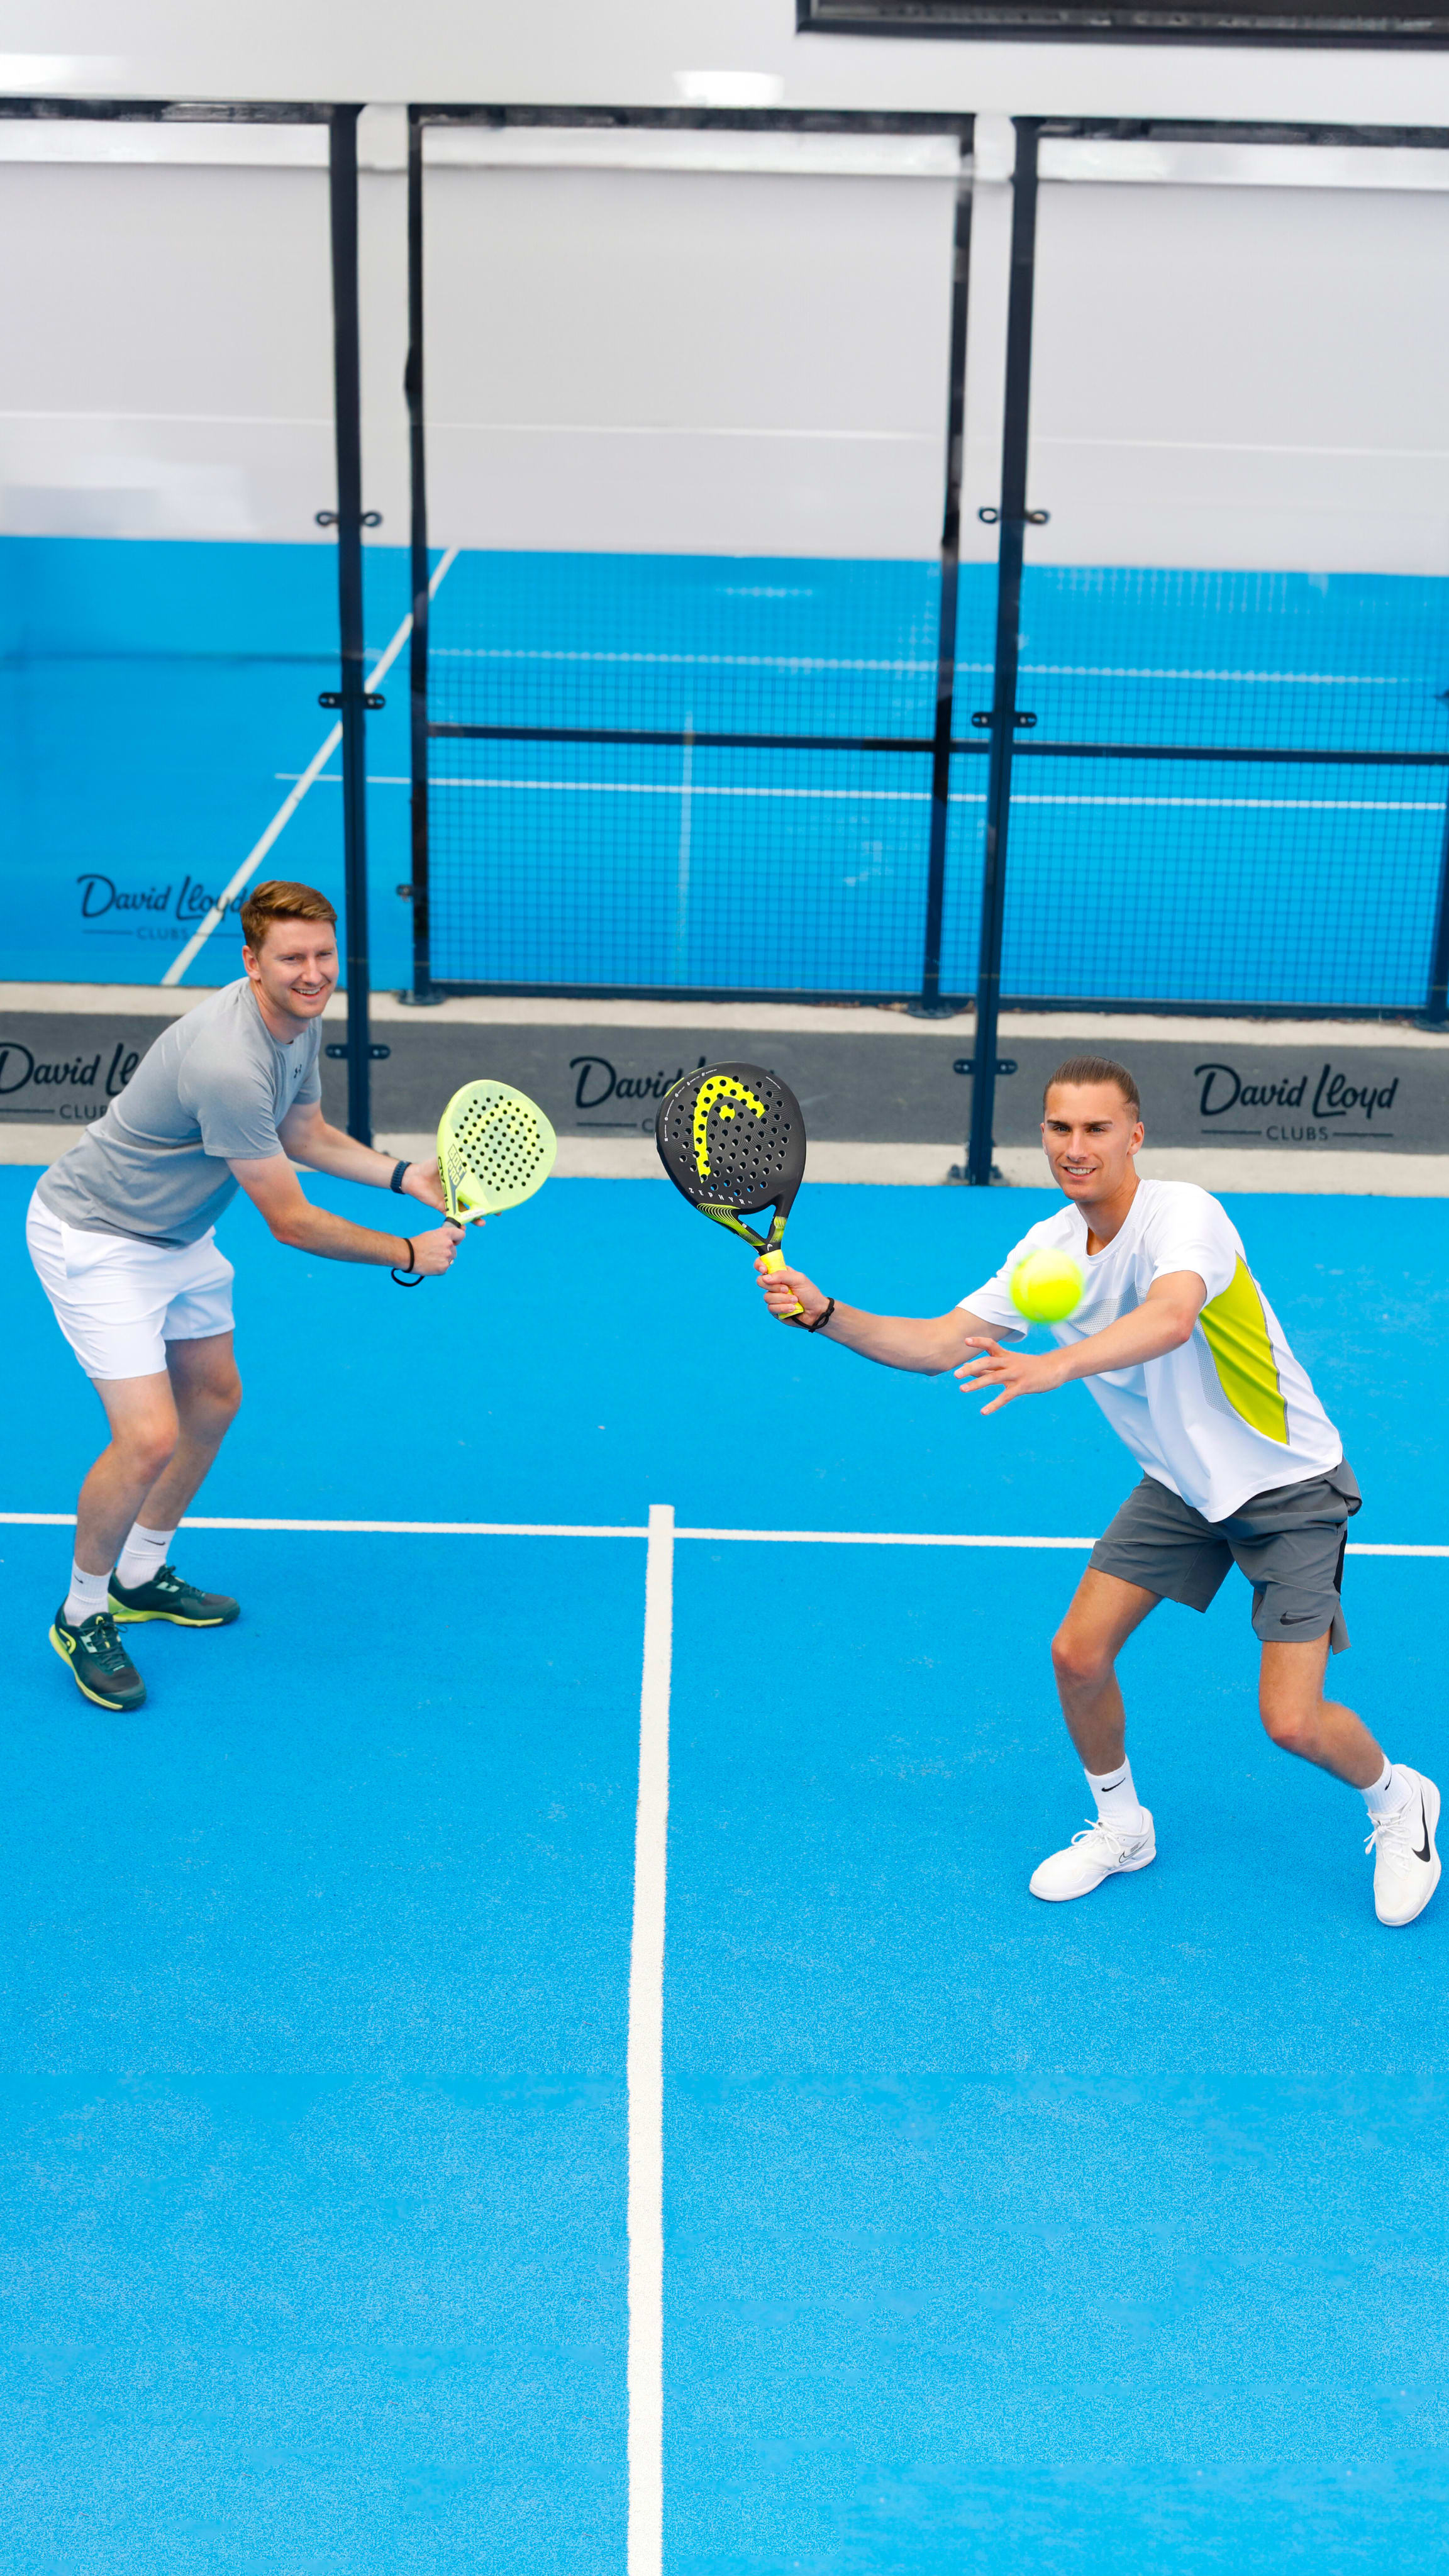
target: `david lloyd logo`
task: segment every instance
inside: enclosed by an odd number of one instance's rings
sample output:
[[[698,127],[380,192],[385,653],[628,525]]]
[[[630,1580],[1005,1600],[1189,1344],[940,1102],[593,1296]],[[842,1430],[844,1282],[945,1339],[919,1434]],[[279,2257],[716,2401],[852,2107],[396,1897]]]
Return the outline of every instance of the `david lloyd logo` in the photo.
[[[681,1066],[672,1074],[662,1070],[645,1074],[620,1074],[611,1061],[597,1054],[571,1059],[569,1069],[577,1075],[574,1106],[580,1112],[595,1112],[612,1103],[657,1101],[683,1077],[685,1069]],[[607,1125],[635,1125],[635,1119],[601,1121]],[[636,1122],[652,1129],[653,1118]],[[695,1069],[702,1069],[708,1060],[701,1056]]]
[[[104,874],[91,871],[78,876],[80,918],[86,925],[113,916],[143,915],[141,922],[123,924],[138,936],[167,940],[181,935],[169,923],[192,927],[218,907],[218,899],[187,874],[176,887],[171,883],[140,888],[123,888]],[[247,896],[243,892],[221,909],[229,913],[238,912]],[[110,924],[110,936],[122,925]],[[167,927],[154,926],[160,919]]]
[[[87,1122],[103,1115],[107,1103],[119,1095],[140,1062],[140,1051],[121,1041],[114,1044],[108,1058],[104,1047],[93,1055],[54,1060],[39,1058],[22,1041],[0,1038],[0,1114],[27,1114]],[[54,1098],[57,1092],[81,1093],[84,1098]]]
[[[1330,1062],[1324,1062],[1315,1079],[1309,1071],[1272,1082],[1245,1081],[1233,1065],[1219,1061],[1201,1064],[1193,1069],[1200,1083],[1199,1114],[1203,1120],[1221,1119],[1231,1112],[1303,1111],[1310,1124],[1287,1127],[1277,1123],[1253,1128],[1241,1127],[1227,1132],[1260,1135],[1277,1142],[1325,1141],[1342,1134],[1392,1133],[1381,1125],[1375,1130],[1373,1122],[1392,1110],[1399,1086],[1399,1076],[1384,1084],[1353,1078]],[[1363,1119],[1363,1129],[1349,1129],[1330,1122]]]

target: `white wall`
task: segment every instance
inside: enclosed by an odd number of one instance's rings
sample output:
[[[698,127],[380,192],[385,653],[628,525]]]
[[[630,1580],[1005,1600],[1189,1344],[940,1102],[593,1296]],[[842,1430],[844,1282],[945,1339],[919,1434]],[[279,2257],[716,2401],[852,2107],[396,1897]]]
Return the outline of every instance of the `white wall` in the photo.
[[[1436,325],[1449,281],[1449,193],[1397,189],[1044,183],[1039,200],[1030,499],[1052,515],[1031,553],[1050,562],[1449,573],[1449,335]]]
[[[940,539],[955,178],[614,169],[443,168],[426,180],[430,515],[439,535],[468,545],[726,553],[929,556]]]
[[[326,177],[320,169],[0,163],[0,235],[12,248],[0,264],[0,526],[6,533],[255,539],[308,533],[315,510],[335,499]]]
[[[433,135],[428,190],[432,531],[438,542],[579,548],[929,556],[937,543],[942,478],[954,145],[872,145],[857,164],[811,145],[503,138]],[[1449,339],[1438,326],[1449,272],[1449,154],[1307,153],[1049,145],[1041,197],[1031,499],[1053,512],[1037,561],[1449,571]],[[325,137],[322,130],[0,125],[0,490],[0,527],[16,532],[324,541],[313,512],[333,499]],[[407,534],[404,209],[400,113],[364,117],[363,232],[366,498],[391,545]],[[980,176],[975,199],[964,538],[967,555],[995,550],[975,511],[996,496],[1010,187]],[[1005,169],[1010,135],[998,119],[983,128],[979,168]]]
[[[1449,53],[1027,43],[1011,45],[797,36],[794,0],[411,0],[251,0],[245,9],[198,5],[198,0],[6,0],[0,23],[0,82],[14,90],[116,91],[146,97],[396,100],[540,100],[658,104],[677,99],[679,73],[698,68],[757,72],[778,79],[785,104],[1064,113],[1282,118],[1449,125]]]

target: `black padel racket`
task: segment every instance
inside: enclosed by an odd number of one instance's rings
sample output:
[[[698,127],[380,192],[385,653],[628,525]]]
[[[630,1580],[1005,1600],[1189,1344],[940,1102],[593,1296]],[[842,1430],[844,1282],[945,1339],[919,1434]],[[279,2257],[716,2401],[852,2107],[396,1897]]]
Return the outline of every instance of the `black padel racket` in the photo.
[[[774,1074],[747,1063],[705,1067],[684,1077],[665,1094],[656,1116],[656,1143],[666,1174],[692,1206],[748,1243],[773,1271],[785,1267],[782,1246],[787,1219],[804,1173],[806,1140],[802,1110],[791,1092]],[[741,1220],[768,1208],[774,1210],[767,1238]],[[783,1321],[792,1322],[804,1312],[798,1305]]]

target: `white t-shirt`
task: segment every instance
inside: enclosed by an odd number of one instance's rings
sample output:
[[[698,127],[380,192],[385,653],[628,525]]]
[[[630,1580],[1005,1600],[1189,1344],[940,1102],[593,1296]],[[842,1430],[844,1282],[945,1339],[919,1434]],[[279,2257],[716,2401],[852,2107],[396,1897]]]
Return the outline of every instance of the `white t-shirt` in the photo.
[[[960,1303],[993,1328],[1020,1334],[1025,1327],[1010,1297],[1010,1278],[1020,1259],[1037,1250],[1067,1251],[1078,1263],[1087,1282],[1082,1300],[1070,1318],[1049,1328],[1060,1345],[1075,1344],[1136,1309],[1159,1276],[1195,1272],[1207,1287],[1207,1300],[1188,1343],[1148,1362],[1084,1380],[1109,1422],[1147,1473],[1214,1522],[1230,1517],[1253,1494],[1312,1478],[1338,1464],[1344,1448],[1246,1262],[1239,1235],[1219,1202],[1193,1183],[1141,1179],[1119,1235],[1096,1255],[1087,1255],[1087,1216],[1072,1203],[1029,1230],[994,1277]]]

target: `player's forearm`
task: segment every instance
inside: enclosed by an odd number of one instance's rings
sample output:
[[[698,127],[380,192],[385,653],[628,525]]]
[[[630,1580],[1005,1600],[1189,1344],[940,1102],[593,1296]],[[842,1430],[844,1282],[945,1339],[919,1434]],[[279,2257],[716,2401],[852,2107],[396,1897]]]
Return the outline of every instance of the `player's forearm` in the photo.
[[[1196,1315],[1176,1305],[1157,1305],[1149,1298],[1137,1310],[1060,1352],[1061,1384],[1142,1364],[1183,1346],[1192,1334]]]
[[[310,1170],[375,1187],[389,1187],[397,1158],[385,1155],[323,1122],[299,1135],[289,1135],[284,1126],[280,1133],[290,1159]]]
[[[305,1201],[270,1223],[274,1237],[285,1246],[333,1260],[364,1265],[405,1268],[411,1260],[408,1240],[399,1234],[386,1233],[363,1227]]]
[[[828,1322],[820,1328],[820,1337],[830,1339],[878,1364],[913,1373],[942,1374],[964,1355],[965,1337],[954,1317],[931,1319],[881,1316],[837,1302]]]

